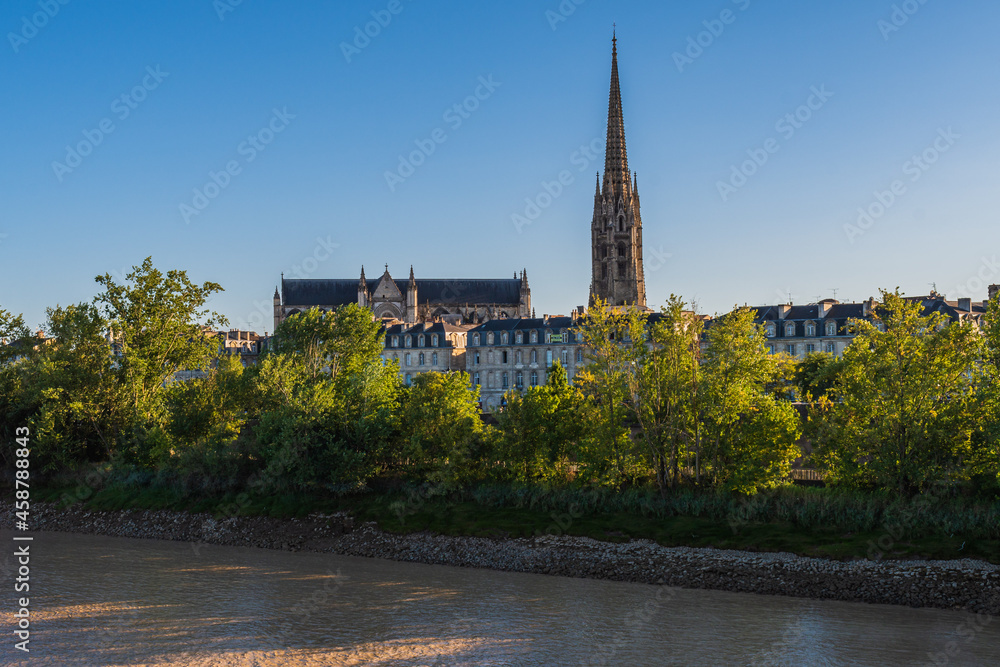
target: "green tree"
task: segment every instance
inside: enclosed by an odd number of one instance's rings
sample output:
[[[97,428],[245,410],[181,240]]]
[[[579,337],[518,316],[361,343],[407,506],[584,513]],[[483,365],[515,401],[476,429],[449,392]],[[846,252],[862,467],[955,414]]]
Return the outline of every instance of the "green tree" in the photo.
[[[578,449],[583,479],[601,485],[615,487],[634,482],[648,474],[648,469],[630,437],[630,425],[625,421],[631,412],[630,377],[637,372],[640,349],[646,337],[644,314],[634,308],[615,308],[597,299],[580,326],[588,364],[576,374],[575,382],[589,399],[582,407],[585,421],[589,428]]]
[[[714,484],[722,488],[748,493],[780,484],[786,479],[792,462],[801,453],[796,443],[799,435],[799,418],[791,404],[778,398],[767,388],[774,382],[779,370],[777,360],[770,354],[762,327],[756,324],[754,310],[739,308],[713,321],[707,332],[707,343],[702,370],[704,442],[704,464]]]
[[[969,323],[949,324],[947,317],[939,313],[922,314],[922,303],[905,299],[897,292],[884,291],[875,311],[876,322],[860,320],[851,323],[858,335],[843,355],[838,385],[838,400],[826,406],[824,427],[820,430],[817,443],[818,458],[829,471],[828,479],[855,486],[875,486],[909,494],[944,480],[958,481],[967,475],[962,462],[971,454],[972,434],[977,423],[975,386],[976,364],[982,348],[982,339]]]
[[[548,370],[545,386],[529,388],[525,393],[510,392],[506,409],[499,416],[499,448],[496,457],[504,466],[496,469],[497,476],[506,476],[521,482],[559,482],[568,480],[572,458],[583,431],[579,393],[569,384],[566,372],[557,359]]]
[[[671,296],[659,315],[648,327],[648,340],[636,331],[630,339],[633,349],[630,355],[636,362],[628,364],[631,371],[626,376],[633,399],[630,405],[641,428],[641,435],[649,450],[660,490],[675,486],[681,481],[680,467],[686,465],[689,453],[695,446],[699,436],[698,421],[702,321],[693,312],[685,310],[685,303],[675,295]]]
[[[477,473],[474,469],[483,433],[483,427],[478,408],[479,392],[478,387],[470,390],[471,377],[461,372],[439,373],[419,374],[405,393],[402,405],[403,446],[400,453],[409,463],[410,474],[419,480],[451,485],[467,480]]]
[[[835,397],[835,390],[842,364],[834,355],[824,352],[816,352],[808,354],[795,368],[794,381],[801,399],[805,401],[817,400],[823,397]]]
[[[172,270],[164,273],[153,267],[152,259],[147,257],[141,266],[134,266],[121,285],[108,273],[95,279],[105,290],[94,299],[110,328],[117,356],[116,375],[125,391],[135,425],[141,429],[161,426],[164,420],[163,387],[178,371],[208,370],[219,353],[219,343],[211,334],[211,328],[227,324],[225,318],[204,308],[208,299],[223,288],[215,282],[206,282],[199,286],[191,282],[184,271]]]

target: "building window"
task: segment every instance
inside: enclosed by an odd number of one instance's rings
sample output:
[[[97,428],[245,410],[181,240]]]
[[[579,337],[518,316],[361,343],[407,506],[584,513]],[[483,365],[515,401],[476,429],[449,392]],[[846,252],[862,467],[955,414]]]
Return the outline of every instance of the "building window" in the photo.
[[[515,386],[519,389],[523,388],[523,373],[520,371],[518,371],[515,376]]]
[[[418,358],[418,365],[420,366],[424,366],[425,364],[425,357],[424,353],[419,353]]]
[[[836,345],[833,343],[828,343],[826,346],[826,352],[831,354],[835,354],[836,350]]]
[[[793,337],[795,334],[795,323],[787,323],[785,326],[785,337]]]
[[[564,367],[568,366],[569,360],[569,352],[566,350],[562,350],[561,355],[561,362]]]
[[[620,261],[618,264],[618,277],[623,279],[626,275],[626,266],[625,262]]]
[[[438,347],[438,343],[439,339],[437,334],[433,334],[431,337],[431,343],[432,347]]]
[[[392,339],[392,347],[397,348],[399,345],[399,337],[397,336],[393,336]]]
[[[576,362],[579,363],[583,363],[584,359],[583,350],[579,348],[576,352]]]
[[[494,341],[494,336],[492,332],[491,332],[487,334],[487,344],[489,345],[493,345]]]
[[[530,359],[530,363],[535,364],[537,364],[537,350],[532,350],[531,352]]]
[[[547,350],[546,353],[546,367],[550,367],[552,364],[553,358],[553,354],[551,350]]]
[[[815,345],[813,344],[807,344],[806,346],[806,350],[807,354],[816,352],[815,351]]]
[[[788,344],[790,345],[786,345],[786,351],[789,355],[794,356],[795,356],[796,352],[796,345],[794,344]]]
[[[515,363],[517,364],[521,364],[522,362],[522,354],[520,350],[519,350],[515,352]]]
[[[410,336],[406,336],[405,339],[405,347],[409,348],[412,347],[412,337]]]
[[[537,343],[538,340],[538,336],[537,331],[531,331],[530,336],[530,342],[533,343]]]
[[[508,363],[508,353],[505,349],[505,351],[502,351],[501,357],[501,363],[505,363],[504,364]]]
[[[523,342],[523,332],[517,332],[515,336],[515,340],[517,344],[522,344]]]
[[[767,349],[770,354],[774,354],[774,347],[773,345],[769,345],[768,344]]]
[[[770,322],[765,325],[765,332],[767,337],[772,338],[775,336],[775,324]]]
[[[473,382],[474,386],[480,386],[480,375],[477,371],[473,376]]]
[[[425,345],[425,337],[422,333],[418,338],[418,347],[424,347]]]
[[[816,327],[814,323],[811,322],[806,324],[806,336],[811,337],[816,335]]]
[[[532,371],[530,379],[531,385],[531,387],[537,387],[538,385],[538,375],[537,371]]]
[[[480,362],[480,354],[481,353],[477,352],[474,355],[474,364],[479,366]]]
[[[411,385],[412,377],[410,373],[406,373],[408,374],[405,374],[405,383],[407,386]]]
[[[832,336],[836,335],[837,331],[837,326],[835,322],[828,322],[826,325],[826,336]]]
[[[508,334],[504,331],[501,335],[501,344],[505,344],[504,345],[508,344]]]
[[[473,344],[474,346],[478,346],[481,344],[480,340],[480,335],[481,334],[477,333],[473,335]]]
[[[502,388],[504,389],[508,389],[509,385],[509,379],[508,374],[509,373],[505,372],[502,375]]]
[[[432,365],[437,367],[438,363],[438,354],[439,353],[436,352],[432,353]]]
[[[405,357],[405,363],[406,367],[411,365],[411,354],[406,352]]]

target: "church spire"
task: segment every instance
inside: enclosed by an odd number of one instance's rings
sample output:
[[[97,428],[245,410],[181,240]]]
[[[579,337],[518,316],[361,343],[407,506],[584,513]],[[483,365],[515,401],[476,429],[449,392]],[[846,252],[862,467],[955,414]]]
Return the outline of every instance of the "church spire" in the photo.
[[[630,173],[627,158],[623,115],[617,58],[617,42],[615,34],[613,41],[612,66],[609,100],[605,170],[604,177],[604,194],[608,194],[609,186],[616,195],[623,195],[625,190],[631,185]]]

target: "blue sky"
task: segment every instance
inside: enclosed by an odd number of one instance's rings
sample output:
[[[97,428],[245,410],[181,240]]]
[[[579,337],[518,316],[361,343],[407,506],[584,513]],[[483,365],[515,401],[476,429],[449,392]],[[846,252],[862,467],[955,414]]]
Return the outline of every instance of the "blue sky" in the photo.
[[[149,254],[160,269],[184,268],[195,281],[216,280],[227,289],[210,304],[237,325],[270,331],[270,298],[282,272],[311,277],[356,277],[361,265],[375,278],[387,262],[394,276],[405,277],[412,263],[419,278],[506,277],[526,267],[537,313],[565,313],[588,299],[590,232],[595,174],[604,164],[580,147],[601,145],[605,133],[612,23],[616,22],[630,166],[638,175],[642,206],[648,303],[659,306],[672,292],[696,301],[703,312],[723,311],[738,303],[808,302],[832,296],[858,300],[897,285],[910,294],[927,293],[935,285],[950,297],[985,298],[986,284],[1000,281],[997,175],[1000,165],[999,4],[985,1],[912,0],[644,2],[584,0],[290,2],[185,0],[140,3],[7,0],[0,11],[0,84],[5,142],[0,157],[0,306],[40,325],[45,307],[92,299],[95,274],[121,275]],[[573,180],[549,200],[545,188],[565,170]],[[399,162],[421,148],[412,174]],[[547,205],[534,212],[526,200]]]

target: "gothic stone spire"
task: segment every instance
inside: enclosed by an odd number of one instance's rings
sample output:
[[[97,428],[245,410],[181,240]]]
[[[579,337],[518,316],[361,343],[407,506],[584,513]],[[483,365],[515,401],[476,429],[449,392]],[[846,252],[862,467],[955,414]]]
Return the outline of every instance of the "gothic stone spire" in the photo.
[[[642,224],[637,193],[637,179],[634,180],[628,166],[617,57],[617,37],[613,41],[611,82],[609,100],[605,172],[603,176],[603,183],[595,197],[595,206],[592,224],[592,265],[591,304],[598,298],[612,306],[631,305],[645,307],[645,288],[642,255]]]
[[[631,185],[631,181],[627,157],[625,134],[619,77],[617,57],[616,36],[613,41],[611,80],[609,98],[605,169],[603,194],[608,195],[609,190],[615,194],[615,199],[624,195]]]

